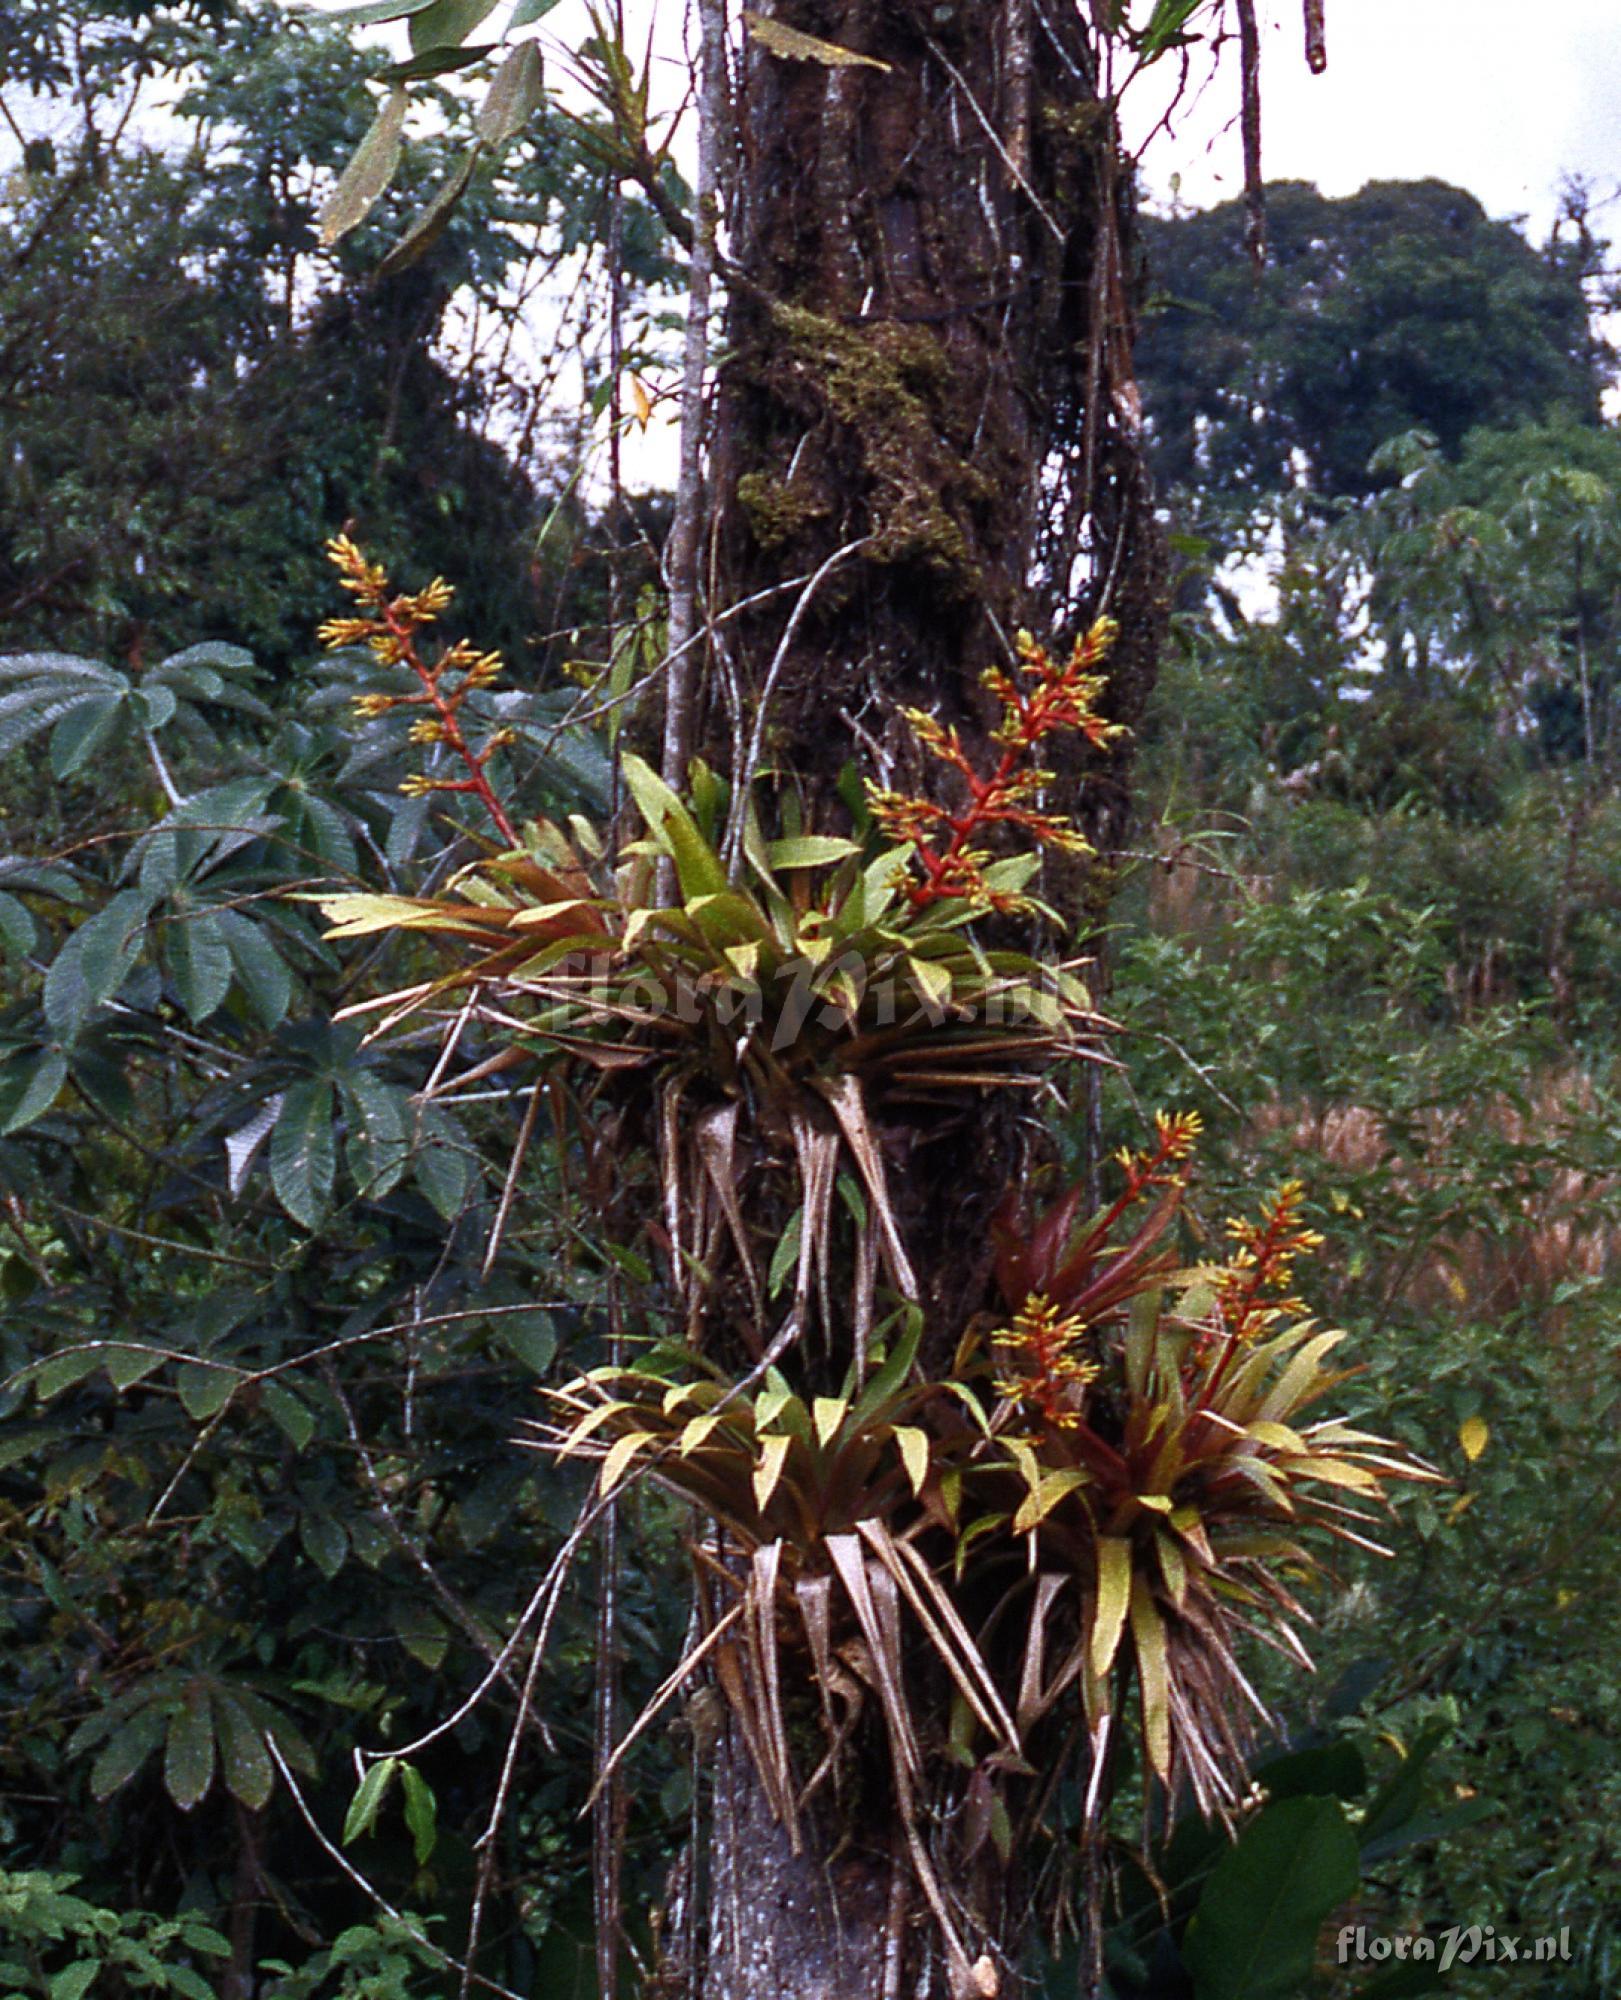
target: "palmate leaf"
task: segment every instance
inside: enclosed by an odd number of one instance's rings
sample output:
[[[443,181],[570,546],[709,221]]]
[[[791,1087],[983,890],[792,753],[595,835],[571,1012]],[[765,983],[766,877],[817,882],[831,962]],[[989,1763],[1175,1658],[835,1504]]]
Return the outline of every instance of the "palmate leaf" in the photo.
[[[53,777],[63,780],[75,775],[113,735],[120,721],[127,716],[132,697],[124,694],[91,695],[81,701],[56,723],[51,735],[50,758]]]
[[[345,1073],[339,1086],[349,1123],[346,1144],[347,1166],[358,1190],[365,1199],[379,1200],[393,1190],[405,1173],[411,1154],[409,1102],[405,1092],[363,1069]]]
[[[223,1004],[233,980],[233,958],[219,914],[205,907],[177,910],[166,923],[164,937],[166,967],[177,996],[188,1017],[195,1023],[203,1022]]]
[[[130,1718],[115,1729],[93,1764],[90,1776],[91,1791],[96,1800],[105,1800],[138,1772],[164,1738],[167,1719],[163,1705],[153,1702],[136,1710]]]
[[[285,1018],[293,1000],[294,974],[272,939],[267,926],[237,909],[221,908],[212,912],[228,951],[235,976],[263,1027],[274,1030]]]
[[[45,977],[42,1001],[47,1022],[65,1042],[73,1042],[98,1008],[114,998],[134,967],[145,942],[145,931],[156,900],[150,892],[133,888],[119,891],[106,905],[78,927],[60,949]]]
[[[202,1683],[192,1683],[168,1719],[163,1782],[172,1800],[184,1810],[191,1810],[205,1796],[213,1780],[216,1761],[214,1723],[208,1692]]]
[[[270,1142],[270,1173],[276,1195],[292,1219],[309,1230],[318,1227],[330,1202],[336,1172],[336,1148],[333,1128],[334,1096],[332,1084],[324,1078],[304,1078],[288,1087]]]
[[[275,1784],[275,1770],[263,1731],[241,1703],[226,1693],[218,1693],[215,1700],[221,1775],[230,1794],[251,1811],[260,1809],[267,1803]]]

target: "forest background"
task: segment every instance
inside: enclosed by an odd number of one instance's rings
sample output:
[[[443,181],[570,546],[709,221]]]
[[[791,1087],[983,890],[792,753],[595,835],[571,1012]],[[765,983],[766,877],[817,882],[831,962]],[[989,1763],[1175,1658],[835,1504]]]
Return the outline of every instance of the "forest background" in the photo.
[[[0,23],[0,61],[21,159],[0,197],[0,644],[0,1236],[0,1957],[16,1992],[427,1996],[465,1945],[480,1831],[502,1789],[482,1975],[518,1992],[594,1991],[589,1842],[598,1572],[583,1558],[532,1697],[549,1733],[526,1736],[501,1787],[518,1693],[501,1642],[573,1526],[580,1482],[513,1444],[514,1415],[600,1350],[607,1247],[581,1230],[538,1148],[516,1205],[507,1169],[527,1095],[503,1081],[422,1105],[429,1039],[368,1046],[332,1013],[387,975],[372,948],[334,947],[285,890],[335,879],[418,887],[440,861],[430,800],[399,794],[408,754],[384,720],[353,722],[354,668],[316,657],[312,630],[334,606],[321,541],[351,520],[401,577],[454,579],[459,626],[509,661],[501,708],[530,805],[598,814],[611,804],[613,751],[651,725],[637,688],[660,654],[657,561],[669,500],[611,492],[611,436],[672,382],[677,302],[666,225],[680,180],[612,198],[595,117],[539,111],[409,268],[377,267],[468,140],[470,103],[447,85],[388,192],[334,251],[318,241],[318,208],[367,129],[375,56],[273,6],[133,9],[39,1]],[[1279,1681],[1299,1754],[1334,1752],[1347,1799],[1406,1786],[1398,1840],[1365,1813],[1362,1885],[1323,1930],[1321,1990],[1365,1990],[1329,1949],[1338,1923],[1569,1934],[1558,1965],[1451,1968],[1447,1991],[1608,1995],[1621,1972],[1617,1778],[1616,1074],[1621,882],[1614,703],[1621,596],[1621,442],[1601,411],[1612,377],[1603,212],[1575,187],[1540,242],[1434,180],[1328,200],[1301,182],[1269,190],[1267,270],[1251,272],[1240,205],[1146,217],[1138,367],[1175,559],[1173,635],[1137,754],[1138,811],[1103,946],[1124,1060],[1072,1144],[1077,1162],[1138,1142],[1153,1107],[1197,1108],[1209,1134],[1192,1215],[1213,1231],[1230,1191],[1298,1175],[1325,1241],[1311,1283],[1326,1318],[1350,1330],[1379,1419],[1454,1482],[1403,1498],[1395,1560],[1346,1563],[1322,1613],[1315,1688]],[[707,1719],[694,1704],[642,1740],[624,1836],[629,1907],[653,1905],[688,1828]],[[651,1499],[615,1604],[629,1713],[682,1646],[676,1530]],[[1109,1946],[1116,1992],[1163,1991],[1181,1930],[1127,1900]],[[172,91],[162,147],[127,112],[137,76]],[[28,138],[39,99],[75,106],[70,142]],[[385,1777],[356,1792],[356,1747],[391,1751]],[[586,254],[614,235],[617,281]]]

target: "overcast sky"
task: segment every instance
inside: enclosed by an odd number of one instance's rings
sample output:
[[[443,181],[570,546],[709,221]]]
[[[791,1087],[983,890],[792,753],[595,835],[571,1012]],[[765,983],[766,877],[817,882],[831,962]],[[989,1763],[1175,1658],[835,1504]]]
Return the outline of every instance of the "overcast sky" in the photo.
[[[1303,61],[1299,0],[1265,0],[1271,26],[1263,47],[1263,146],[1266,177],[1311,179],[1332,196],[1353,192],[1370,179],[1438,177],[1469,188],[1496,217],[1526,214],[1536,235],[1548,226],[1562,175],[1585,175],[1604,196],[1621,187],[1621,0],[1347,0],[1327,0],[1328,71],[1313,78]],[[1175,133],[1158,135],[1144,163],[1150,184],[1162,194],[1172,173],[1181,173],[1183,199],[1202,205],[1237,194],[1241,181],[1238,130],[1220,128],[1234,116],[1231,76],[1219,80]],[[1621,211],[1608,219],[1621,236]]]
[[[1331,0],[1326,0],[1329,70],[1313,78],[1302,59],[1301,0],[1262,0],[1264,165],[1268,177],[1309,179],[1333,195],[1353,192],[1369,179],[1437,176],[1469,188],[1496,217],[1527,215],[1534,236],[1546,231],[1563,175],[1582,175],[1607,197],[1621,188],[1621,0]],[[1234,66],[1229,65],[1171,131],[1156,134],[1144,163],[1148,185],[1162,197],[1179,174],[1181,198],[1199,206],[1235,195],[1241,186]],[[662,86],[675,95],[685,0],[626,0],[628,39],[637,47],[656,13]],[[585,27],[583,0],[565,0],[544,23],[545,39],[572,44]],[[1145,132],[1163,107],[1163,93],[1146,77],[1128,100],[1128,126]],[[28,124],[50,125],[49,113],[8,91],[8,100]],[[1621,237],[1621,205],[1607,220]],[[13,150],[0,139],[0,161]]]

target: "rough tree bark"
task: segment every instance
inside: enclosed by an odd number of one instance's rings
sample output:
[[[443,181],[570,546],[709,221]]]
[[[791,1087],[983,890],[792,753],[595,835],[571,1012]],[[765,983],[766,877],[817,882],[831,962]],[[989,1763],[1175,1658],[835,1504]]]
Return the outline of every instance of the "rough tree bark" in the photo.
[[[894,783],[910,777],[911,737],[896,722],[901,704],[930,707],[981,745],[993,714],[979,680],[1023,624],[1061,643],[1105,610],[1121,622],[1107,706],[1113,719],[1135,723],[1150,691],[1165,618],[1159,543],[1142,468],[1131,367],[1132,187],[1100,81],[1092,28],[1074,0],[759,0],[768,21],[870,60],[857,63],[783,55],[783,37],[750,31],[731,83],[729,170],[722,173],[731,284],[711,436],[704,545],[698,566],[710,617],[701,665],[666,744],[666,768],[694,749],[739,780],[773,769],[819,828],[837,825],[839,773],[850,761]],[[707,1950],[680,1982],[705,2000],[894,2000],[1016,1990],[1015,1871],[990,1865],[951,1888],[984,1955],[974,1967],[945,1963],[891,1807],[881,1757],[822,1812],[813,1849],[796,1857],[765,1806],[740,1744],[723,1739],[715,1759]],[[1027,1143],[1013,1119],[970,1094],[945,1117],[892,1119],[882,1131],[934,1338],[947,1352],[987,1287],[987,1217]],[[1121,844],[1129,802],[1129,752],[1083,775],[1077,759],[1060,772],[1053,807],[1080,817],[1101,857],[1044,892],[1082,920],[1106,900],[1110,852]]]

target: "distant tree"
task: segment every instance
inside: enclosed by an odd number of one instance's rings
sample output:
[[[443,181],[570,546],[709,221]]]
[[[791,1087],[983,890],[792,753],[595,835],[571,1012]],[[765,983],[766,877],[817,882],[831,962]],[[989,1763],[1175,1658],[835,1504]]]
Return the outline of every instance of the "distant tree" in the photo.
[[[1606,352],[1594,339],[1584,283],[1597,247],[1583,228],[1537,251],[1514,223],[1491,220],[1473,195],[1438,180],[1371,183],[1354,196],[1331,200],[1303,181],[1268,188],[1268,262],[1259,276],[1242,256],[1246,211],[1237,200],[1203,212],[1143,221],[1154,298],[1138,341],[1138,364],[1152,433],[1155,470],[1162,485],[1249,494],[1304,483],[1321,495],[1360,495],[1378,483],[1367,462],[1385,439],[1421,426],[1454,454],[1469,431],[1555,416],[1596,425]]]

